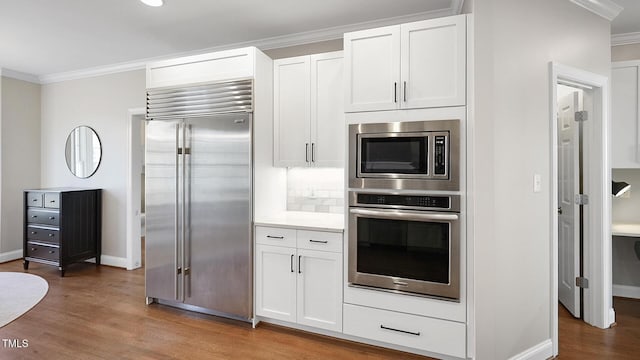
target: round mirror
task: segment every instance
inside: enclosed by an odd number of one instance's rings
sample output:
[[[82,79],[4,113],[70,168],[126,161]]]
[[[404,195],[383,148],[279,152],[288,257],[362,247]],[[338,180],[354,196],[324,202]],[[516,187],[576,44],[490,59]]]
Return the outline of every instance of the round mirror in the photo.
[[[67,138],[65,152],[66,162],[69,169],[76,177],[83,178],[87,178],[91,176],[96,172],[101,160],[101,145],[100,140],[96,132],[91,128],[87,126],[79,126],[72,130]]]

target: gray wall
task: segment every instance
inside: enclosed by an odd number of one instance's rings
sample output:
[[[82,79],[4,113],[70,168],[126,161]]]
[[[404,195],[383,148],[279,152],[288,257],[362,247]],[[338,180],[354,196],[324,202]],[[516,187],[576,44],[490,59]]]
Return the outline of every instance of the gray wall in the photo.
[[[551,168],[549,62],[553,61],[606,76],[610,74],[610,25],[608,21],[568,1],[546,0],[533,1],[517,0],[486,0],[474,2],[475,42],[474,110],[470,140],[474,143],[472,188],[475,198],[473,239],[474,249],[476,343],[478,359],[507,359],[551,338],[551,257],[550,220],[553,215],[550,190]],[[532,183],[535,173],[542,176],[542,192],[533,194]]]
[[[128,109],[145,108],[145,70],[133,71],[84,79],[42,85],[42,169],[41,182],[43,187],[71,186],[76,187],[94,187],[103,189],[103,230],[102,251],[104,256],[110,256],[124,259],[126,255],[126,199],[127,133]],[[71,130],[80,125],[86,125],[95,129],[101,141],[103,149],[102,161],[96,173],[88,179],[79,179],[72,175],[66,165],[64,154],[66,139]]]
[[[22,249],[23,235],[23,189],[36,188],[40,186],[40,85],[2,76],[0,80],[0,101],[1,105],[0,126],[0,153],[1,157],[0,178],[1,187],[0,194],[1,211],[0,254]]]

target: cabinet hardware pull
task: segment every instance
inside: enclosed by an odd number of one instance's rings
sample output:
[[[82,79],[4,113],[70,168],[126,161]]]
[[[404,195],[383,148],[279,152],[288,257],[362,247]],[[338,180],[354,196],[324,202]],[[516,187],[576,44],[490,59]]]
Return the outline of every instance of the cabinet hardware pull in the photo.
[[[53,237],[55,235],[51,233],[48,234],[49,237]]]
[[[305,162],[309,162],[308,152],[309,143],[305,143]]]
[[[420,336],[420,332],[414,332],[403,330],[387,327],[381,324],[380,327],[382,329],[398,332],[412,335],[416,336]]]
[[[394,82],[394,103],[397,103],[397,82]]]
[[[276,239],[284,239],[284,237],[282,236],[275,236],[267,235],[267,238]]]
[[[404,102],[407,102],[407,83],[408,82],[404,81],[404,88],[403,90]]]
[[[32,236],[33,235],[37,234],[37,232],[33,231],[31,231]]]
[[[315,162],[315,143],[312,143],[311,154],[311,161],[314,162]]]
[[[290,266],[291,272],[293,273],[295,272],[294,267],[294,254],[291,255]]]
[[[56,252],[52,250],[51,251],[50,249],[49,254],[53,254]]]
[[[37,251],[38,249],[37,248],[33,248],[32,246],[31,251]]]
[[[32,201],[32,202],[36,202],[39,200],[37,198],[33,198]]]
[[[53,216],[49,217],[50,220],[54,220],[55,218],[56,217],[51,217]]]
[[[309,242],[315,243],[319,243],[326,244],[329,242],[325,240],[323,241],[310,239]]]
[[[36,215],[32,215],[31,218],[37,218],[37,216]]]
[[[298,258],[298,273],[300,274],[302,273],[301,268],[301,255],[299,255]]]

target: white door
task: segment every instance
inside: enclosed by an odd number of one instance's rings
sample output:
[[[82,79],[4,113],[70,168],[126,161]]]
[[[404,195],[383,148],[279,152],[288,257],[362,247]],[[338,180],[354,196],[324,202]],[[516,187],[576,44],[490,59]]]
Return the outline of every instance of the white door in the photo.
[[[274,61],[274,165],[283,167],[292,166],[305,166],[310,164],[311,143],[309,138],[310,130],[310,68],[308,56],[293,57]]]
[[[315,166],[331,167],[343,167],[344,149],[344,140],[346,129],[344,117],[344,91],[343,68],[343,51],[334,52],[315,55],[310,56],[311,72],[311,161]]]
[[[401,63],[402,75],[400,104],[402,108],[415,108],[457,106],[465,104],[466,74],[466,24],[464,15],[428,20],[401,25]]]
[[[295,322],[296,318],[296,272],[295,267],[296,253],[295,249],[290,248],[258,244],[256,247],[256,315],[287,321]]]
[[[397,109],[399,105],[400,59],[400,26],[390,26],[344,34],[345,70],[345,111],[349,112]]]
[[[301,324],[334,331],[342,332],[342,255],[338,253],[302,249],[298,249],[297,315],[297,322]]]
[[[558,229],[559,287],[558,291],[559,301],[576,317],[580,317],[580,289],[576,287],[576,278],[580,273],[580,248],[579,239],[580,235],[579,212],[579,207],[576,203],[575,195],[579,193],[579,128],[574,119],[575,113],[579,108],[579,92],[574,92],[558,99]]]

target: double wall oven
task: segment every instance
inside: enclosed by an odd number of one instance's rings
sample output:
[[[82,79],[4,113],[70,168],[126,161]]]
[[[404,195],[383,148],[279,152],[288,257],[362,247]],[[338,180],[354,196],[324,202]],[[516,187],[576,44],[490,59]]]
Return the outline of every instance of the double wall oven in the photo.
[[[461,245],[460,194],[460,151],[459,120],[428,121],[349,125],[349,231],[348,280],[350,286],[375,288],[381,290],[447,299],[457,301],[460,297],[460,249]]]

